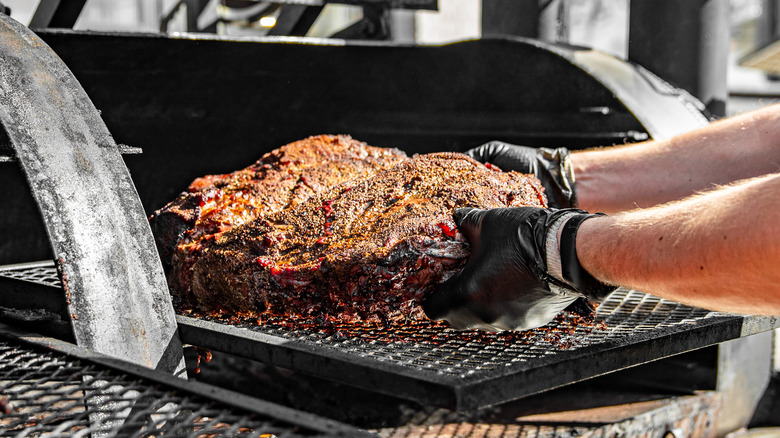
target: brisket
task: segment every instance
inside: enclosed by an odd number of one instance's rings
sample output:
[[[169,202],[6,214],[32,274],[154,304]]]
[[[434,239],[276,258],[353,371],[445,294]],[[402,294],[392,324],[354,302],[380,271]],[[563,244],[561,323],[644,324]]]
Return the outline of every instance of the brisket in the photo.
[[[399,150],[373,147],[346,136],[321,135],[294,142],[266,154],[250,167],[228,174],[211,175],[196,179],[178,198],[154,213],[150,218],[150,223],[162,261],[167,273],[170,287],[181,297],[189,295],[192,264],[202,251],[214,240],[215,236],[241,224],[249,222],[261,216],[296,205],[343,182],[372,175],[378,170],[406,159],[406,155]]]
[[[359,320],[392,321],[424,318],[419,303],[423,296],[463,267],[469,254],[469,245],[452,220],[453,210],[460,207],[492,208],[518,206],[546,206],[540,182],[532,176],[498,170],[457,153],[438,153],[403,159],[395,152],[381,158],[396,163],[366,177],[367,170],[349,172],[350,178],[321,178],[317,184],[331,184],[331,188],[318,194],[313,189],[307,199],[292,202],[289,191],[300,186],[300,182],[277,186],[282,193],[267,195],[267,199],[284,198],[275,212],[265,214],[220,234],[210,235],[208,248],[196,250],[187,271],[191,278],[191,290],[173,290],[198,310],[208,312],[294,314],[351,321]],[[348,172],[339,166],[337,172]]]

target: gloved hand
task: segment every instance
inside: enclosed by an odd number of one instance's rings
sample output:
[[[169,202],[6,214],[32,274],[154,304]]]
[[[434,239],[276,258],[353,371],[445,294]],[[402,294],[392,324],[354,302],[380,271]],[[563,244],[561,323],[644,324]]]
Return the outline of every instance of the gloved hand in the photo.
[[[497,141],[492,141],[464,153],[480,162],[494,164],[505,171],[514,170],[522,173],[533,174],[540,180],[544,188],[550,207],[559,208],[573,208],[577,206],[575,187],[575,179],[569,158],[570,152],[565,148],[550,149],[546,148],[536,148],[514,145]]]
[[[576,255],[575,240],[577,230],[582,221],[595,216],[576,209],[554,210],[530,207],[483,210],[467,208],[455,210],[454,218],[459,228],[470,241],[472,248],[471,257],[462,271],[446,281],[423,301],[423,309],[429,318],[447,321],[454,329],[476,328],[491,331],[532,329],[544,325],[578,298],[585,296],[592,299],[601,299],[616,288],[597,281],[581,267]],[[551,269],[555,271],[557,240],[558,229],[563,224],[560,242],[560,272],[552,276]],[[550,267],[548,270],[547,247],[551,248]]]

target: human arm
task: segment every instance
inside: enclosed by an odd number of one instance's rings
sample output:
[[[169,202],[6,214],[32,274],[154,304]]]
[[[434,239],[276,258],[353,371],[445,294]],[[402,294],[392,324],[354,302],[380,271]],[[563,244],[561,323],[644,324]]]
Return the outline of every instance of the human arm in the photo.
[[[513,170],[536,175],[545,187],[551,207],[561,208],[576,207],[589,211],[611,213],[649,207],[683,198],[718,185],[780,171],[780,104],[714,122],[701,128],[669,139],[653,140],[647,142],[568,152],[565,148],[551,149],[535,148],[492,142],[465,152],[479,161],[496,164],[504,170]]]
[[[455,210],[454,219],[460,230],[471,244],[471,255],[465,267],[424,299],[423,308],[429,318],[446,320],[456,329],[475,328],[492,331],[501,330],[526,330],[544,325],[579,298],[599,299],[612,291],[616,287],[599,282],[582,269],[577,261],[574,235],[578,225],[594,215],[575,209],[553,210],[533,207],[485,209],[464,208]],[[558,238],[559,226],[563,230]]]
[[[777,227],[780,216],[780,177],[780,173],[747,180],[668,204],[607,216],[584,215],[582,211],[527,208],[475,211],[471,221],[456,214],[456,222],[472,244],[473,252],[466,267],[427,298],[422,305],[429,317],[448,320],[455,328],[505,329],[510,328],[528,329],[544,323],[565,307],[560,288],[597,298],[609,290],[608,285],[621,285],[672,300],[714,310],[752,314],[780,314],[780,232]],[[583,287],[582,275],[566,274],[582,270],[596,287]],[[558,255],[562,269],[557,271],[550,255]],[[564,298],[571,300],[571,294],[564,292]],[[551,235],[558,237],[549,244]]]
[[[579,209],[609,213],[649,207],[682,198],[717,185],[780,171],[780,105],[774,105],[714,122],[702,128],[668,139],[650,141],[642,143],[572,152],[570,158],[576,183],[576,193]]]
[[[570,157],[576,180],[576,194],[580,207],[588,211],[619,212],[641,207],[652,207],[584,220],[576,234],[576,262],[599,282],[625,286],[691,305],[731,312],[780,315],[780,235],[777,224],[780,220],[780,157],[780,104],[717,122],[675,138],[619,147],[573,152]],[[482,281],[466,274],[439,292],[472,290],[468,300],[449,304],[452,309],[485,307],[482,301],[492,299],[482,291]],[[513,298],[507,291],[500,298],[505,302],[528,300],[526,286],[515,282]],[[715,186],[750,177],[755,178],[720,188]],[[447,306],[438,306],[438,314],[447,314]],[[683,201],[661,204],[688,196]],[[690,196],[700,191],[714,188],[704,193]]]
[[[780,314],[780,174],[776,173],[744,181],[669,204],[610,216],[597,217],[583,222],[577,233],[576,250],[581,266],[599,280],[632,288],[672,300],[713,310],[752,314]]]

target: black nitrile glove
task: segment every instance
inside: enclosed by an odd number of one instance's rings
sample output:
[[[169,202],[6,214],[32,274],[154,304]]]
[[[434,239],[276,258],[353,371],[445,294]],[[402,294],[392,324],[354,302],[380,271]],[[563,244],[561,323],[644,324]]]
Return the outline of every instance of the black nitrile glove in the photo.
[[[570,153],[568,149],[564,148],[551,149],[547,148],[536,148],[514,145],[497,141],[493,141],[482,145],[465,152],[465,154],[483,163],[491,163],[506,171],[512,170],[523,173],[535,175],[541,182],[544,188],[550,207],[559,208],[572,208],[577,207],[574,176],[569,157]]]
[[[460,230],[469,240],[472,246],[471,257],[462,271],[446,281],[423,301],[423,309],[429,318],[446,321],[455,329],[476,328],[491,331],[532,329],[544,325],[578,298],[601,299],[615,289],[596,280],[581,267],[576,255],[575,240],[577,229],[583,220],[596,216],[577,209],[553,210],[531,207],[484,210],[466,208],[456,210],[454,216]],[[560,256],[563,282],[548,273],[546,252],[548,232],[552,235],[565,220],[560,241]]]

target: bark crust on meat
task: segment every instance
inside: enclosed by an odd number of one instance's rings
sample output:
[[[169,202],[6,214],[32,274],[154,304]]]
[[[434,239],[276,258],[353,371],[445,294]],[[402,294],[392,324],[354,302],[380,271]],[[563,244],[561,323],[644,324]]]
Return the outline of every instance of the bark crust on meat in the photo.
[[[469,256],[469,244],[458,231],[452,217],[454,209],[462,207],[491,208],[521,206],[546,206],[543,190],[537,178],[513,172],[502,172],[457,153],[439,153],[400,159],[368,176],[349,179],[284,209],[266,214],[216,236],[191,264],[191,290],[185,293],[185,298],[204,311],[293,313],[313,317],[322,315],[343,320],[393,320],[425,317],[418,305],[423,296],[462,268]]]
[[[406,159],[406,154],[396,149],[373,147],[344,135],[319,135],[291,143],[266,154],[249,167],[225,175],[210,175],[196,179],[178,198],[154,213],[149,220],[170,286],[175,296],[186,297],[190,294],[192,264],[219,234],[264,215],[292,207],[343,182],[372,175],[378,170]]]

